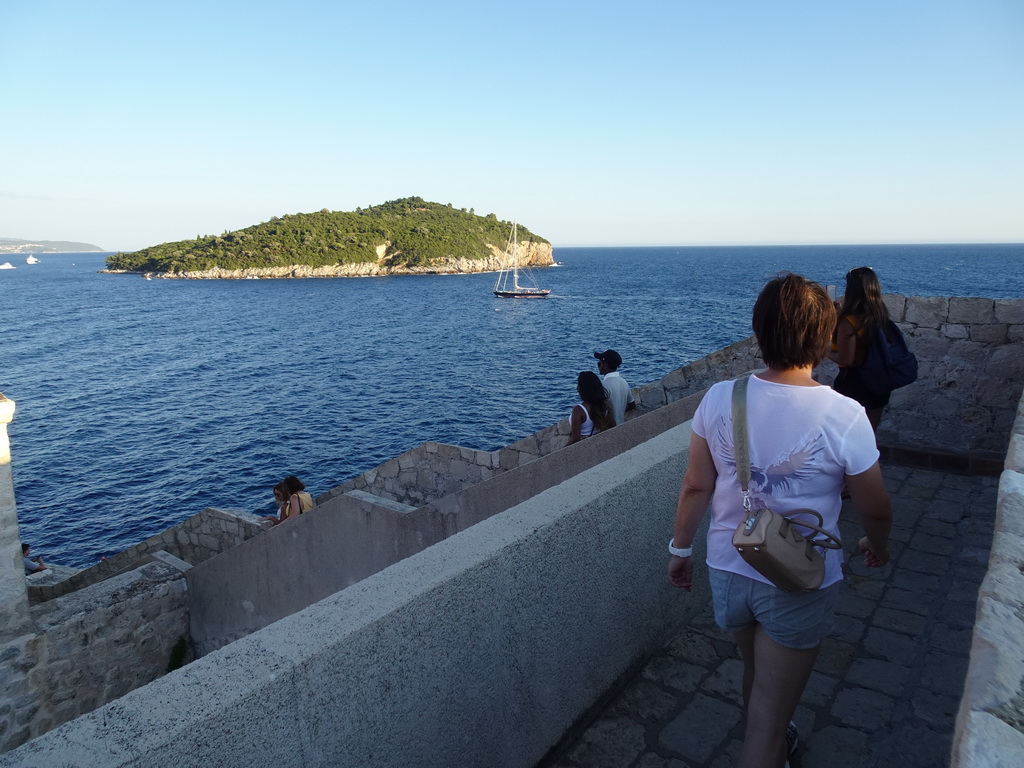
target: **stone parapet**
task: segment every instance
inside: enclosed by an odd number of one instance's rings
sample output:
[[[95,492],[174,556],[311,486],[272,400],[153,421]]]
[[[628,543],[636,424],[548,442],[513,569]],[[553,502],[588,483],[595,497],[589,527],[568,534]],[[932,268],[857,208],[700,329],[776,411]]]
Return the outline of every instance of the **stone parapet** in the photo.
[[[11,749],[154,680],[166,672],[173,646],[187,636],[187,594],[179,563],[154,562],[31,609],[32,630],[0,644],[0,677],[4,685],[4,699],[0,706],[0,751]]]
[[[143,563],[151,561],[155,552],[167,552],[191,565],[195,565],[232,548],[270,527],[270,523],[262,522],[258,516],[241,510],[227,510],[207,508],[192,517],[92,566],[56,583],[28,587],[29,600],[33,604],[47,601],[134,568]]]
[[[878,441],[882,446],[911,447],[917,451],[953,454],[1001,463],[1007,447],[1007,439],[1024,383],[1024,300],[886,295],[884,299],[892,319],[900,328],[919,362],[919,379],[893,393],[878,430]],[[819,381],[831,382],[839,368],[827,361],[818,370]]]
[[[980,590],[973,634],[970,665],[958,714],[951,768],[994,768],[1020,764],[1024,755],[1024,626],[1024,400],[1019,400],[999,487],[996,524],[987,573]]]

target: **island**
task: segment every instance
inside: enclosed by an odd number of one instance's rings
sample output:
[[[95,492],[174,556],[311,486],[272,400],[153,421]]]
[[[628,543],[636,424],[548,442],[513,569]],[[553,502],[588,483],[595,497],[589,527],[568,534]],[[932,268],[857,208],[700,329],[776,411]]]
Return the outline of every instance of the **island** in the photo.
[[[0,254],[64,253],[101,252],[105,250],[98,246],[86,243],[66,241],[31,240],[9,238],[0,238]]]
[[[244,229],[153,246],[135,252],[120,252],[107,257],[105,273],[138,273],[157,278],[184,279],[223,279],[290,278],[491,272],[511,265],[506,246],[513,223],[500,220],[493,213],[479,217],[475,211],[408,197],[352,212],[324,210],[319,212],[284,215]],[[518,261],[520,266],[552,266],[552,244],[518,224]]]

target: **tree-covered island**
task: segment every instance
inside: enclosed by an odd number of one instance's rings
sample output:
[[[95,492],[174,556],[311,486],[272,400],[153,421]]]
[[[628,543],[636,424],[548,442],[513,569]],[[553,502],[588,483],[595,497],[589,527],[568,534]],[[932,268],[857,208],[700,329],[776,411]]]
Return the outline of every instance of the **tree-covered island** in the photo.
[[[154,246],[133,252],[120,252],[107,258],[105,272],[145,273],[168,278],[226,278],[363,276],[406,273],[451,273],[492,271],[508,265],[506,247],[512,224],[493,215],[479,216],[473,211],[408,197],[353,212],[323,210],[318,213],[285,215],[260,224],[232,232]],[[519,225],[519,265],[544,266],[553,264],[551,244]]]

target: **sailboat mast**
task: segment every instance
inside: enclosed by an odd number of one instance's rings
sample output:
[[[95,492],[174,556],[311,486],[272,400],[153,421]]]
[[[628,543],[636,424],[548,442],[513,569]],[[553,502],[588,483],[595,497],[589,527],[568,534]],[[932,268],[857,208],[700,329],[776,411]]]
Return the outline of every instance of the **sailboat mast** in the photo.
[[[521,289],[518,280],[518,262],[517,239],[517,223],[513,221],[513,265],[514,287],[517,291]]]

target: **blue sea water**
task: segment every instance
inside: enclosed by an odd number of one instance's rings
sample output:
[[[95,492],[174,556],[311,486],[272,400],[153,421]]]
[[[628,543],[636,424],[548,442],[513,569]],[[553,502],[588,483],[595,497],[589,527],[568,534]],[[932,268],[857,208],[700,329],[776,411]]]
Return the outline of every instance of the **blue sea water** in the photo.
[[[594,368],[593,351],[615,347],[625,358],[621,373],[635,387],[749,335],[751,306],[765,278],[785,269],[840,287],[847,269],[867,264],[877,269],[887,293],[1024,298],[1024,245],[556,248],[557,267],[537,272],[551,296],[543,300],[500,300],[490,293],[495,275],[401,276],[362,279],[169,281],[100,273],[106,254],[41,254],[37,266],[11,257],[17,269],[0,271],[0,391],[18,403],[9,431],[21,534],[44,559],[84,567],[211,506],[270,511],[272,486],[287,474],[298,474],[315,495],[428,439],[491,450],[565,418],[575,400],[576,372]]]

